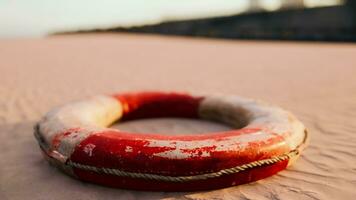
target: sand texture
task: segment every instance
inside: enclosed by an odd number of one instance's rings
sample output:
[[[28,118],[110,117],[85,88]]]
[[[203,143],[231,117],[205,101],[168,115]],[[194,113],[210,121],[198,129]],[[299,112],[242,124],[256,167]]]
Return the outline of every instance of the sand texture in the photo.
[[[116,199],[263,199],[336,199],[351,200],[356,198],[356,45],[345,44],[229,41],[118,34],[114,35],[84,35],[60,36],[38,39],[0,40],[0,200],[31,199]],[[135,90],[186,91],[196,93],[216,93],[233,94],[265,100],[281,106],[291,111],[303,122],[309,130],[311,138],[309,146],[299,160],[290,168],[272,177],[253,183],[219,190],[183,193],[143,192],[110,188],[82,182],[69,177],[48,165],[41,155],[33,134],[33,125],[46,112],[53,107],[70,101],[96,94]],[[161,131],[176,133],[183,132],[225,130],[224,126],[205,122],[168,119],[166,120],[150,120],[117,125],[129,130],[144,132]]]

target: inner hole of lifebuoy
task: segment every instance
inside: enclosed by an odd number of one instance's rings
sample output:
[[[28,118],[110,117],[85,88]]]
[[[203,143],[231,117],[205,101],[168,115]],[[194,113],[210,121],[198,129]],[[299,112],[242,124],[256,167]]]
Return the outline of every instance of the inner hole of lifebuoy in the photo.
[[[113,124],[111,127],[112,128],[118,129],[122,131],[140,133],[154,133],[166,135],[199,134],[206,133],[206,134],[223,131],[227,131],[233,128],[224,124],[211,121],[197,119],[181,118],[153,118],[151,119],[141,119],[137,120],[125,121]]]
[[[245,127],[244,116],[230,116],[228,111],[221,113],[221,108],[206,110],[203,117],[201,115],[200,105],[203,99],[200,97],[194,97],[186,94],[168,93],[142,93],[138,95],[136,94],[131,95],[129,94],[116,96],[121,102],[123,109],[123,117],[116,123],[111,128],[117,128],[124,131],[146,133],[163,133],[176,134],[199,133],[204,133],[221,131],[225,131],[238,128]],[[158,119],[151,119],[153,118],[160,118]],[[238,120],[235,123],[234,120]]]

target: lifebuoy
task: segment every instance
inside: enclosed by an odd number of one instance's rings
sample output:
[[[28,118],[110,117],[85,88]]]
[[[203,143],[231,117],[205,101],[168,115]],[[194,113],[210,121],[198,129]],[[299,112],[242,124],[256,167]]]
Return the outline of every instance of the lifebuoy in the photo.
[[[143,92],[105,96],[98,96],[64,105],[54,109],[45,115],[35,128],[35,136],[46,158],[52,163],[67,173],[82,180],[114,187],[145,190],[181,191],[205,190],[231,186],[258,180],[272,175],[285,168],[297,158],[305,146],[307,138],[305,126],[290,113],[278,107],[261,102],[236,96],[225,96],[219,95],[196,97],[187,94],[154,92]],[[222,122],[232,126],[235,130],[206,134],[182,135],[169,135],[129,133],[107,127],[117,120],[128,120],[153,117],[173,117],[198,118]]]

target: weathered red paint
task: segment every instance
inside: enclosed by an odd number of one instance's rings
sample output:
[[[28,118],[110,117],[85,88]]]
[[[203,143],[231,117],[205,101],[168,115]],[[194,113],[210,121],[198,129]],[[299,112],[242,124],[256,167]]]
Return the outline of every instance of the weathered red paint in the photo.
[[[274,144],[283,140],[283,138],[277,136],[264,142],[256,143],[251,143],[248,148],[241,149],[237,149],[233,151],[215,151],[216,145],[200,148],[182,150],[193,155],[185,159],[174,159],[165,157],[155,156],[156,153],[164,152],[170,150],[174,150],[175,148],[165,146],[157,147],[152,147],[148,146],[150,140],[160,138],[159,140],[167,139],[166,141],[174,143],[178,141],[196,140],[200,140],[201,135],[179,136],[147,135],[138,135],[111,130],[111,132],[99,133],[91,136],[80,143],[72,155],[71,160],[82,164],[100,167],[119,169],[131,172],[149,173],[169,175],[175,176],[180,175],[186,175],[199,174],[209,172],[215,172],[224,169],[248,163],[257,160],[263,159],[282,154],[288,150],[286,146],[274,146]],[[91,145],[95,146],[90,156],[83,150],[87,145]],[[202,156],[198,152],[204,152],[209,150],[210,156]],[[215,139],[223,140],[222,134],[216,133]],[[231,131],[231,133],[238,133],[238,131]],[[131,148],[127,152],[127,147]],[[214,139],[211,135],[209,138]],[[258,144],[258,148],[254,147]]]

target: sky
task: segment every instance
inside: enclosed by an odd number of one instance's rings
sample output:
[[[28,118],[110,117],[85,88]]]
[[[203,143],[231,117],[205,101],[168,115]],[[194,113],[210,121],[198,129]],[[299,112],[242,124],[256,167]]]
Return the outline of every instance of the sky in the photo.
[[[52,0],[0,0],[0,38],[27,37],[40,37],[54,32],[63,31],[74,31],[80,29],[107,28],[117,26],[130,26],[146,24],[153,24],[166,20],[200,18],[211,16],[220,16],[236,14],[246,11],[249,6],[249,0],[148,0]],[[260,0],[267,10],[277,9],[280,4],[281,0]],[[316,3],[324,2],[328,3],[341,0],[305,0],[311,7]]]

